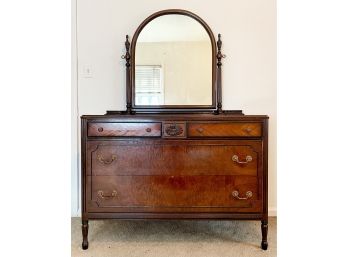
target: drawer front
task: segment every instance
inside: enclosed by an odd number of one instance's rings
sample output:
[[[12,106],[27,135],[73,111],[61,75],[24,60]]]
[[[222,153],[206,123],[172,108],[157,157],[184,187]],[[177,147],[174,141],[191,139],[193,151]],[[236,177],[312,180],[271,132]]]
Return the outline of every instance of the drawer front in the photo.
[[[225,208],[234,209],[239,209],[250,212],[257,212],[261,211],[261,194],[258,186],[259,182],[257,177],[251,176],[88,176],[88,183],[91,187],[89,192],[90,198],[88,202],[88,209],[92,212],[123,211],[128,208],[139,211],[151,211],[155,209],[160,210],[180,209],[182,211],[201,211],[201,209],[218,209]]]
[[[262,165],[262,158],[260,158],[262,146],[261,141],[217,142],[188,141],[162,143],[149,142],[146,144],[143,142],[126,141],[108,142],[104,141],[96,142],[88,142],[89,148],[87,162],[87,174],[92,175],[248,175],[257,176],[261,169]]]
[[[232,123],[226,122],[212,122],[206,123],[194,122],[188,124],[188,137],[260,137],[262,134],[262,128],[261,123],[250,123],[252,122],[246,123],[236,122]]]
[[[103,136],[110,137],[108,136],[117,137],[161,137],[161,123],[88,123],[88,136]]]

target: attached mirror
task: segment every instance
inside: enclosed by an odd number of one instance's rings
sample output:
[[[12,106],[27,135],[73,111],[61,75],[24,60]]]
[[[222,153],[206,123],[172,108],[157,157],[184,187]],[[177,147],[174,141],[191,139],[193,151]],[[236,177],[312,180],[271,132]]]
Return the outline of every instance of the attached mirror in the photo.
[[[215,81],[216,73],[216,49],[214,36],[208,26],[197,16],[186,11],[170,10],[167,12],[162,12],[152,15],[141,24],[136,32],[132,42],[132,104],[134,109],[142,108],[159,109],[201,108],[210,109],[216,108],[216,85]]]

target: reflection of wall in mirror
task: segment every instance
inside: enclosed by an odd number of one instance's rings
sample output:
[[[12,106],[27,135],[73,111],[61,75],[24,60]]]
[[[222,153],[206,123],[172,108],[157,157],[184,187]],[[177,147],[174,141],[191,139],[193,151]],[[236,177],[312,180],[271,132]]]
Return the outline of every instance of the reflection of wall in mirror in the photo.
[[[138,42],[136,49],[136,65],[161,65],[163,69],[164,85],[164,103],[167,105],[212,105],[212,66],[211,45],[210,41],[202,41],[178,42]]]

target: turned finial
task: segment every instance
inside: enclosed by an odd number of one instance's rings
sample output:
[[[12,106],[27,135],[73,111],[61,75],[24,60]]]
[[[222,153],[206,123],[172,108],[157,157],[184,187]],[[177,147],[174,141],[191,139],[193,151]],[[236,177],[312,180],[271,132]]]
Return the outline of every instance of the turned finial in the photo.
[[[126,46],[126,54],[121,56],[121,58],[126,60],[126,67],[129,68],[130,66],[130,59],[131,57],[129,52],[130,46],[129,37],[130,36],[126,35],[125,48]]]
[[[220,68],[222,64],[221,59],[226,57],[226,55],[222,54],[221,51],[222,43],[221,38],[221,34],[218,34],[218,39],[217,44],[218,50],[217,57],[218,63],[217,61],[217,66]]]

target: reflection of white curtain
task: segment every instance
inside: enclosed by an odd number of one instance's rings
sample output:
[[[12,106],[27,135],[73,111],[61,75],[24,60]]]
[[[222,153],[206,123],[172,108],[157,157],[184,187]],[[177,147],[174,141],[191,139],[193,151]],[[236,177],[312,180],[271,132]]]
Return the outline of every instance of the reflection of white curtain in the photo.
[[[164,98],[162,80],[162,70],[161,66],[157,65],[137,65],[135,68],[135,105],[160,105],[164,103]]]

